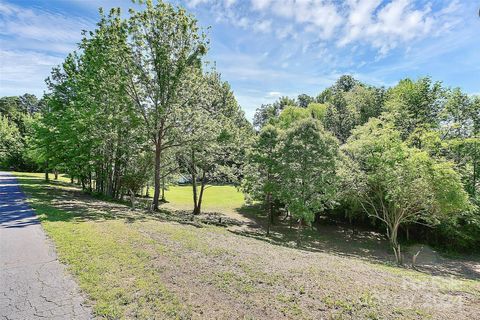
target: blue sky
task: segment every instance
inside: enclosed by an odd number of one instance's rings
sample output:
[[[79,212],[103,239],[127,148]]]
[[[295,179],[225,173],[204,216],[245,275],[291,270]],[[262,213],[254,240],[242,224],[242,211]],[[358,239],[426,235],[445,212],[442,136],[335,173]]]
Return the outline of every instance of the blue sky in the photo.
[[[342,74],[350,74],[369,84],[389,86],[406,77],[416,78],[427,75],[450,86],[457,86],[472,94],[480,94],[480,19],[478,15],[479,3],[473,0],[351,0],[341,1],[319,0],[195,0],[186,1],[173,0],[193,12],[203,27],[211,26],[208,32],[211,42],[208,59],[216,62],[217,68],[231,85],[238,100],[250,119],[259,105],[273,101],[282,95],[295,96],[301,93],[316,95]],[[66,54],[74,49],[81,36],[81,29],[93,29],[98,16],[97,9],[101,6],[107,8],[119,6],[125,9],[136,6],[128,0],[0,0],[0,96],[21,94],[28,92],[41,95],[45,89],[44,81],[53,66],[61,63]]]

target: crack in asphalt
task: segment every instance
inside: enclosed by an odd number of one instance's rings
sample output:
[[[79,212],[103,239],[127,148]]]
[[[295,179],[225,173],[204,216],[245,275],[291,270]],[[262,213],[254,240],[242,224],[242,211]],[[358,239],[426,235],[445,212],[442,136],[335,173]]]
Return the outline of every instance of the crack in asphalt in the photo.
[[[34,212],[28,205],[16,179],[10,173],[0,172],[0,311],[0,320],[41,319],[93,319],[91,308],[84,303],[84,298],[72,277],[66,272],[66,268],[57,258],[52,244],[45,234]]]

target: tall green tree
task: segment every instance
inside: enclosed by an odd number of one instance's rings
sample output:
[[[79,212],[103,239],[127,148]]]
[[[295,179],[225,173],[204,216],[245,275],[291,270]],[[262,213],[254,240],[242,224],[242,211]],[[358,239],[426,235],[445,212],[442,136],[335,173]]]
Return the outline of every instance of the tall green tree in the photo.
[[[155,163],[153,208],[158,209],[161,186],[162,155],[165,150],[182,144],[175,133],[178,128],[178,110],[185,106],[190,97],[178,96],[182,85],[189,85],[184,79],[196,68],[200,68],[202,56],[207,52],[207,42],[205,36],[200,30],[194,17],[181,8],[177,8],[170,4],[159,2],[155,4],[148,0],[144,11],[137,11],[131,10],[128,22],[128,42],[126,48],[125,67],[130,77],[126,90],[134,102],[147,130],[151,142],[154,148],[154,155]]]
[[[281,180],[281,196],[288,209],[298,221],[300,233],[302,223],[310,224],[314,219],[316,213],[320,213],[333,205],[336,189],[336,170],[338,151],[338,142],[331,134],[325,131],[320,123],[313,119],[306,119],[297,122],[282,135],[279,148]]]
[[[379,117],[384,110],[386,91],[382,88],[377,88],[357,83],[351,90],[344,94],[344,96],[348,106],[350,106],[353,111],[355,120],[355,125],[360,125],[366,123],[370,118]]]
[[[281,190],[280,167],[281,156],[278,149],[281,130],[271,125],[266,125],[259,133],[252,145],[247,157],[248,161],[245,170],[245,175],[242,187],[245,192],[254,200],[263,202],[268,213],[266,234],[269,235],[274,216],[274,203],[280,199],[279,192]]]
[[[46,170],[60,167],[72,176],[77,177],[85,188],[116,198],[121,197],[125,191],[122,185],[122,178],[131,163],[135,163],[135,157],[147,149],[144,139],[146,134],[140,126],[140,119],[134,109],[133,101],[125,92],[127,82],[126,71],[123,67],[123,53],[127,36],[125,22],[121,19],[119,9],[112,9],[108,15],[100,12],[101,17],[96,29],[90,32],[84,32],[84,36],[79,46],[79,52],[69,55],[63,64],[53,70],[51,76],[47,81],[51,92],[47,97],[47,105],[43,117],[43,125],[38,127],[38,138],[39,154],[43,154]]]
[[[180,170],[191,181],[194,207],[193,214],[200,214],[204,192],[208,183],[233,183],[238,175],[235,169],[235,164],[238,160],[239,151],[246,144],[241,142],[248,139],[249,134],[246,120],[237,103],[229,85],[221,80],[218,72],[211,72],[198,77],[200,90],[194,99],[190,100],[188,107],[188,121],[184,124],[185,128],[183,135],[184,144],[176,152]]]

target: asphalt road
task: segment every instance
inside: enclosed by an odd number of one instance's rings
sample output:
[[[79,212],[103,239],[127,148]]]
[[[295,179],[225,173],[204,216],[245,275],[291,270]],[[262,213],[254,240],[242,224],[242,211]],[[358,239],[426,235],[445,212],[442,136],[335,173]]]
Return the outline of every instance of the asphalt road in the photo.
[[[90,307],[84,305],[84,299],[76,283],[68,273],[65,266],[59,262],[52,243],[47,237],[41,225],[34,212],[25,201],[25,196],[21,190],[15,177],[6,172],[0,172],[0,319],[93,319]]]

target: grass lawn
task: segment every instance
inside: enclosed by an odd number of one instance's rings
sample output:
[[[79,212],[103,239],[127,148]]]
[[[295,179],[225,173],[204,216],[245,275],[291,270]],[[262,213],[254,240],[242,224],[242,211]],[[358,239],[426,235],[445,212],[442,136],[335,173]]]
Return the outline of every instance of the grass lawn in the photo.
[[[229,185],[212,185],[205,188],[202,204],[202,210],[214,212],[234,212],[242,207],[245,203],[245,199],[243,193],[233,186]],[[170,186],[165,193],[165,197],[168,202],[165,206],[176,209],[185,210],[193,210],[193,202],[192,187],[189,185],[180,185],[178,186]],[[153,196],[153,189],[150,189],[150,195]]]
[[[480,319],[480,281],[442,276],[435,276],[382,264],[373,263],[345,255],[297,249],[234,233],[223,227],[175,223],[166,215],[151,215],[141,210],[133,211],[121,204],[97,200],[84,194],[76,187],[62,181],[45,183],[40,174],[16,173],[22,187],[40,218],[44,229],[54,242],[60,259],[67,264],[94,308],[97,317],[109,319],[374,319]]]
[[[245,205],[245,198],[242,192],[234,186],[230,185],[208,185],[204,192],[202,204],[202,210],[209,212],[236,212]],[[164,204],[164,207],[181,210],[193,210],[193,202],[192,187],[189,185],[172,185],[174,186],[169,186],[165,193],[168,203]],[[68,183],[70,182],[70,177],[60,173],[58,181]],[[28,176],[43,179],[44,177],[44,173],[27,173]],[[149,196],[153,197],[154,188],[149,188]],[[14,173],[18,176],[24,176],[26,173],[16,172]],[[54,175],[50,173],[50,179],[54,181]]]

